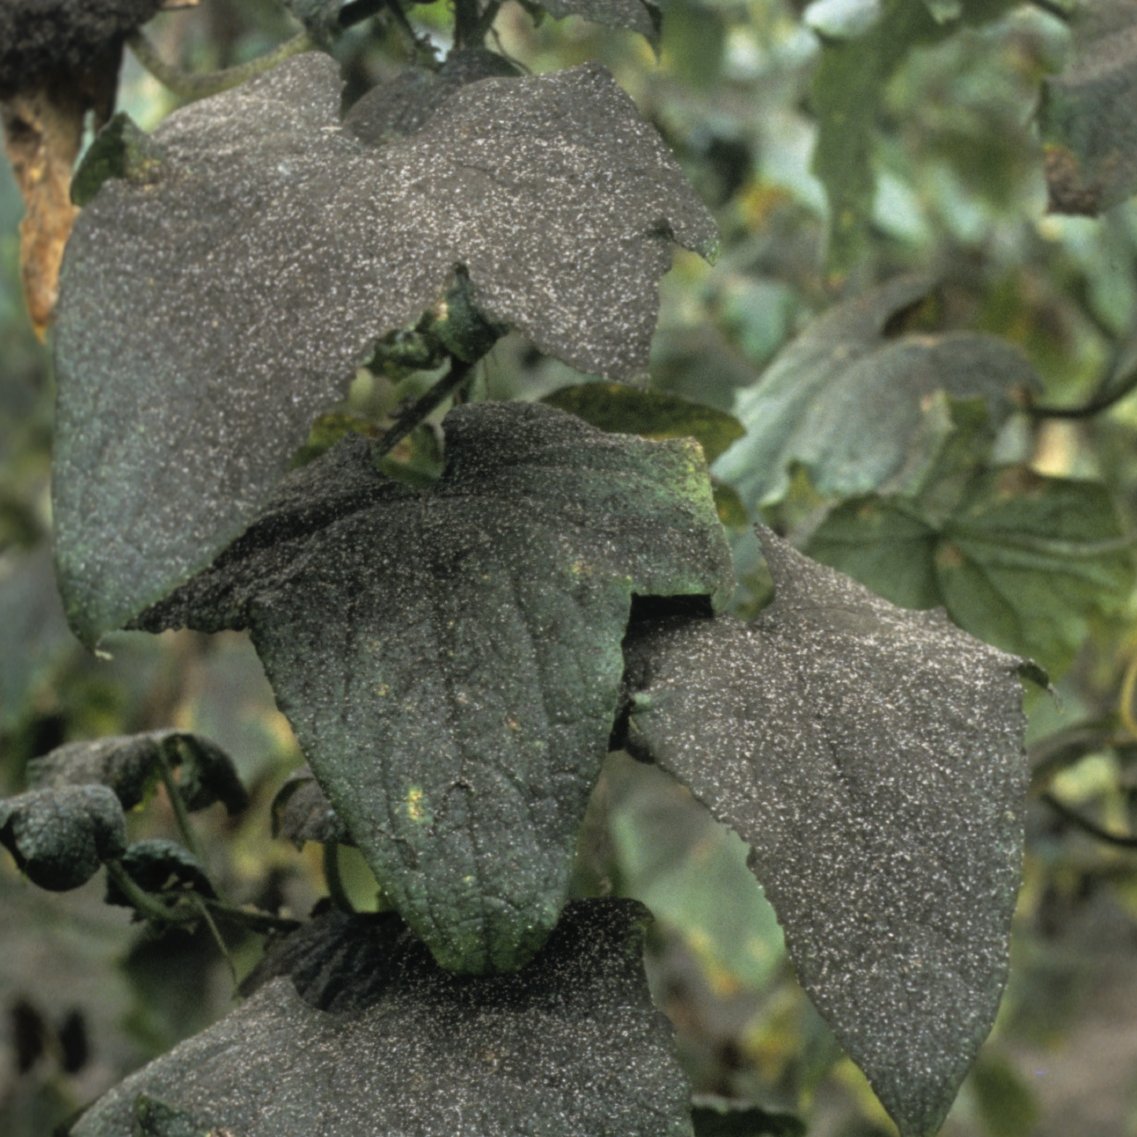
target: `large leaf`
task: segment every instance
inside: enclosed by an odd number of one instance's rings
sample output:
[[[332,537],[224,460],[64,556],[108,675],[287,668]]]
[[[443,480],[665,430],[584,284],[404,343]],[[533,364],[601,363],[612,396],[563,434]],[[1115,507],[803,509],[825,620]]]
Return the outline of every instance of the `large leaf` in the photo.
[[[852,500],[835,509],[812,534],[808,546],[810,555],[851,575],[894,602],[911,608],[945,607],[956,623],[978,636],[1008,650],[1033,657],[1050,671],[1063,671],[1084,643],[1091,620],[1117,613],[1131,593],[1135,563],[1107,489],[1098,483],[1045,477],[1017,466],[979,473],[966,484],[947,512],[929,509],[926,499],[870,498]]]
[[[1020,660],[977,642],[937,614],[902,612],[831,569],[814,564],[765,531],[763,544],[776,587],[775,602],[751,626],[727,620],[675,620],[655,626],[629,649],[630,745],[674,773],[752,845],[752,864],[784,926],[788,951],[806,990],[907,1136],[934,1133],[995,1016],[1006,974],[1009,930],[1019,880],[1027,774],[1022,749]]]
[[[733,484],[750,507],[777,502],[787,491],[793,464],[803,465],[819,493],[838,498],[880,490],[904,490],[921,484],[955,427],[946,399],[983,398],[989,409],[989,438],[1014,407],[1017,394],[1038,384],[1032,365],[1014,348],[993,336],[978,333],[896,334],[891,325],[928,294],[932,281],[922,276],[904,276],[832,308],[780,353],[754,386],[740,395],[736,412],[748,432],[716,465],[716,472]]]
[[[473,981],[445,973],[389,918],[329,921],[323,944],[309,942],[308,965],[296,977],[310,999],[337,1007],[337,1014],[304,1003],[288,979],[278,977],[223,1021],[149,1065],[105,1096],[72,1128],[73,1137],[132,1137],[137,1099],[162,1102],[168,1117],[187,1116],[199,1123],[185,1132],[226,1131],[246,1137],[509,1137],[524,1133],[537,1137],[691,1137],[688,1088],[671,1050],[671,1027],[652,1005],[641,968],[640,906],[626,902],[596,902],[572,907],[544,951],[519,974]]]
[[[1089,0],[1077,6],[1073,18],[1075,49],[1071,63],[1061,75],[1046,79],[1039,117],[1046,152],[1046,174],[1052,211],[1095,215],[1137,193],[1137,117],[1133,114],[1137,99],[1137,0]]]
[[[436,488],[419,493],[376,472],[365,441],[351,436],[290,479],[262,518],[211,569],[145,616],[150,630],[183,623],[209,630],[248,626],[278,697],[322,786],[386,892],[446,966],[469,970],[515,968],[542,943],[564,902],[577,831],[604,755],[618,700],[624,634],[633,595],[705,595],[730,589],[729,559],[699,448],[693,442],[651,442],[597,431],[571,416],[540,405],[486,404],[454,410],[446,420],[446,467]]]
[[[174,113],[153,136],[159,163],[148,162],[145,179],[108,181],[84,211],[68,248],[56,345],[59,391],[54,489],[58,562],[70,620],[88,642],[121,625],[212,561],[257,516],[320,411],[344,395],[357,366],[385,335],[413,323],[441,298],[459,265],[467,271],[473,300],[487,320],[515,328],[574,366],[619,378],[643,371],[657,311],[657,280],[668,267],[675,241],[710,252],[715,228],[660,139],[604,70],[592,64],[541,78],[489,79],[464,85],[418,133],[385,146],[370,146],[338,122],[340,80],[334,60],[308,53],[252,82]]]

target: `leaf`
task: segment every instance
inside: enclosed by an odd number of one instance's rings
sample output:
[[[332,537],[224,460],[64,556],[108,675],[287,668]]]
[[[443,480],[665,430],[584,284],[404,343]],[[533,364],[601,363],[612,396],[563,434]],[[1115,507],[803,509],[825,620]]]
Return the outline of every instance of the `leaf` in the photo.
[[[576,415],[602,430],[631,433],[657,439],[693,437],[700,443],[708,462],[712,462],[745,432],[742,425],[730,415],[714,408],[663,392],[641,389],[613,383],[588,383],[558,389],[543,399],[544,403]]]
[[[489,403],[456,409],[444,420],[446,465],[436,486],[415,491],[376,472],[365,441],[352,436],[292,477],[260,520],[212,568],[143,617],[148,631],[184,624],[204,630],[248,626],[271,683],[324,790],[386,893],[444,966],[470,971],[517,968],[543,941],[564,903],[577,832],[608,745],[623,665],[620,648],[633,596],[730,594],[729,557],[697,443],[655,442],[599,432],[571,416],[540,405]]]
[[[658,52],[660,42],[662,18],[659,6],[651,0],[534,0],[535,4],[559,20],[573,14],[591,22],[611,27],[631,30],[643,35]]]
[[[339,986],[360,979],[369,993],[348,1012],[331,1014],[304,1003],[288,979],[277,978],[221,1022],[152,1063],[107,1094],[72,1128],[72,1137],[130,1137],[135,1099],[144,1094],[209,1125],[251,1137],[511,1137],[522,1132],[537,1137],[692,1137],[687,1086],[672,1052],[670,1025],[652,1005],[642,970],[642,908],[629,902],[574,904],[540,956],[516,975],[473,980],[444,973],[392,919],[355,917],[346,933],[357,954],[338,952],[336,938],[345,935],[342,921],[334,921],[324,947]]]
[[[1137,192],[1137,128],[1132,111],[1137,100],[1137,0],[1094,0],[1078,5],[1071,18],[1074,41],[1073,58],[1063,73],[1045,80],[1039,113],[1051,210],[1060,213],[1096,215]]]
[[[753,387],[739,395],[736,413],[748,432],[716,465],[716,473],[734,485],[751,509],[780,501],[788,491],[793,465],[804,466],[816,491],[827,497],[842,498],[874,491],[895,492],[920,487],[956,428],[948,401],[982,397],[989,411],[988,442],[1016,405],[1019,394],[1038,385],[1034,369],[1018,351],[997,337],[979,333],[895,334],[891,327],[931,291],[930,278],[905,275],[832,308],[780,353]]]
[[[979,643],[935,613],[905,613],[830,569],[812,563],[764,529],[760,534],[775,586],[775,602],[749,626],[730,620],[675,620],[656,625],[628,647],[628,679],[632,697],[628,744],[680,778],[752,845],[751,863],[785,929],[787,948],[803,985],[851,1057],[859,1064],[905,1136],[933,1134],[993,1021],[1007,972],[1009,928],[1019,883],[1027,777],[1018,673],[1024,661]]]
[[[1054,674],[1063,671],[1085,642],[1091,621],[1116,614],[1129,596],[1133,579],[1133,556],[1106,487],[1092,482],[1044,477],[1024,468],[1010,467],[976,474],[946,516],[925,509],[923,502],[884,498],[857,499],[840,505],[813,533],[808,545],[810,555],[853,576],[897,604],[922,608],[943,606],[954,621],[968,631],[1007,650],[1032,657]]]
[[[208,739],[190,732],[163,730],[66,744],[29,762],[28,783],[35,788],[93,784],[108,785],[127,810],[142,802],[160,775],[163,763],[180,770],[179,790],[187,809],[200,810],[220,800],[231,815],[245,808],[248,798],[228,755]]]
[[[121,805],[112,792],[104,786],[86,785],[31,790],[8,799],[0,799],[0,843],[11,853],[20,869],[39,887],[55,891],[64,891],[80,887],[96,873],[104,861],[121,856],[126,846],[125,824]]]
[[[318,413],[344,396],[358,366],[384,336],[414,323],[443,296],[461,265],[483,319],[520,330],[539,347],[582,369],[624,379],[643,371],[658,307],[657,286],[676,242],[711,252],[715,227],[660,139],[602,67],[589,65],[543,77],[487,79],[460,87],[416,135],[383,147],[368,146],[338,122],[340,77],[331,58],[309,52],[238,88],[173,113],[153,136],[162,174],[154,185],[109,181],[84,211],[68,248],[56,347],[59,394],[54,482],[58,566],[69,619],[86,642],[122,625],[207,565],[262,509]]]
[[[187,849],[173,841],[161,838],[139,840],[128,846],[121,859],[121,865],[129,877],[143,890],[151,893],[178,889],[194,892],[204,897],[215,898],[216,892],[202,865]],[[111,877],[107,880],[106,903],[133,908],[133,903]]]
[[[802,1120],[788,1114],[768,1111],[761,1108],[704,1095],[694,1099],[692,1115],[696,1137],[805,1137],[806,1129]]]
[[[274,837],[282,837],[293,842],[298,848],[308,842],[335,844],[353,844],[350,834],[334,810],[309,768],[305,767],[289,776],[272,801],[272,831]]]

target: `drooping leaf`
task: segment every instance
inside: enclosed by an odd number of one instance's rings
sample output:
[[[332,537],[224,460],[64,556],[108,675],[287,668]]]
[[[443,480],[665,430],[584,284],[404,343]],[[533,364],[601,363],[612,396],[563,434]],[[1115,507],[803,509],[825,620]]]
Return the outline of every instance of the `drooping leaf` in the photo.
[[[932,281],[922,276],[903,276],[831,309],[779,354],[754,386],[740,395],[736,412],[748,432],[716,465],[716,473],[734,485],[750,508],[779,501],[788,491],[793,464],[804,466],[819,494],[839,498],[876,491],[900,491],[920,486],[956,427],[948,400],[982,398],[989,409],[988,439],[1014,408],[1017,394],[1038,384],[1033,368],[1017,350],[994,336],[979,333],[895,334],[890,327],[928,294]]]
[[[810,535],[809,555],[852,576],[897,604],[919,608],[942,606],[962,628],[1009,651],[1032,657],[1054,674],[1063,671],[1084,643],[1090,621],[1119,611],[1132,589],[1135,565],[1108,490],[1098,483],[1045,477],[1024,468],[1010,467],[981,473],[971,479],[946,515],[927,508],[923,500],[868,498],[843,503]]]
[[[333,922],[323,948],[336,991],[349,990],[331,1014],[303,1001],[288,978],[276,978],[221,1022],[146,1067],[104,1097],[72,1128],[72,1137],[132,1137],[134,1102],[141,1094],[213,1127],[250,1137],[511,1137],[522,1132],[537,1137],[692,1137],[687,1085],[671,1050],[671,1027],[652,1005],[642,971],[641,907],[618,901],[573,905],[542,953],[518,974],[474,980],[447,974],[392,919],[356,917],[345,930],[342,920]],[[298,977],[310,995],[330,988]],[[362,983],[365,994],[355,1001],[349,995],[353,979]],[[360,946],[345,953],[336,944],[344,935]]]
[[[651,0],[534,0],[535,4],[558,19],[573,15],[601,25],[632,30],[642,35],[658,50],[662,24],[662,18],[659,6]]]
[[[672,620],[650,630],[629,649],[630,745],[674,773],[751,844],[753,868],[784,925],[788,950],[803,985],[852,1058],[859,1064],[906,1137],[934,1133],[994,1018],[1006,975],[1009,929],[1019,881],[1027,777],[1017,659],[976,641],[935,613],[905,613],[762,531],[763,544],[776,587],[775,601],[751,626],[727,620]]]
[[[744,428],[735,418],[717,409],[666,393],[610,383],[589,383],[559,389],[543,399],[545,403],[576,415],[595,426],[606,431],[625,432],[658,439],[693,437],[700,443],[708,462],[712,462],[744,433]]]
[[[121,859],[121,866],[134,883],[147,892],[156,892],[178,889],[195,892],[202,896],[213,898],[217,895],[213,885],[199,861],[182,845],[164,838],[150,838],[135,842],[128,846]],[[132,902],[113,879],[108,878],[106,903],[131,907]]]
[[[602,67],[588,65],[549,76],[489,79],[463,85],[419,132],[387,146],[370,147],[338,123],[339,79],[334,60],[314,53],[296,57],[253,82],[176,112],[153,135],[161,174],[153,185],[108,181],[84,211],[68,249],[56,349],[59,391],[54,483],[57,556],[69,619],[88,642],[121,625],[211,562],[257,516],[319,412],[344,395],[357,366],[385,335],[412,324],[444,295],[458,266],[464,266],[474,304],[486,321],[518,329],[540,347],[585,370],[625,378],[643,371],[657,311],[657,286],[676,242],[710,252],[715,226],[659,138]]]
[[[84,885],[107,860],[121,856],[126,846],[125,824],[121,805],[111,790],[100,785],[82,785],[30,790],[14,797],[0,800],[0,843],[11,853],[20,869],[38,886],[55,891],[64,891]]]
[[[32,761],[28,769],[29,784],[34,788],[95,784],[102,784],[111,788],[127,810],[143,800],[160,775],[163,763],[172,769],[180,767],[179,791],[188,810],[198,810],[220,801],[231,815],[247,805],[247,795],[228,755],[208,739],[190,732],[163,730],[66,744]]]
[[[1137,122],[1133,111],[1137,101],[1137,0],[1092,0],[1077,5],[1071,19],[1074,35],[1074,55],[1064,73],[1047,79],[1038,115],[1045,148],[1045,165],[1051,208],[1055,212],[1095,215],[1137,193]]]
[[[704,461],[692,441],[652,442],[597,431],[571,416],[541,405],[490,403],[456,409],[445,419],[446,466],[436,486],[419,492],[376,472],[366,441],[352,436],[291,477],[264,515],[210,569],[143,617],[148,630],[186,624],[206,630],[248,626],[277,696],[325,792],[387,894],[446,966],[470,971],[516,968],[542,943],[564,903],[577,831],[606,748],[618,700],[624,633],[633,596],[726,595],[730,588],[729,554],[714,510]]]
[[[272,804],[272,835],[292,841],[299,848],[308,841],[332,844],[353,844],[350,835],[309,768],[305,767],[289,777],[277,793]]]

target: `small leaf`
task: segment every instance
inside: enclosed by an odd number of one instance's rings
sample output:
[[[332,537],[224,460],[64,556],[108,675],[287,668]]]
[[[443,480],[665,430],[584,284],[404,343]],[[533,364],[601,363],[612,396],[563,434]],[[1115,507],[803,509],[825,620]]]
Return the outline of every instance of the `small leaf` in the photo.
[[[109,786],[119,798],[124,809],[131,809],[142,801],[160,775],[162,763],[180,768],[179,790],[187,809],[200,810],[220,800],[231,815],[239,812],[247,803],[247,795],[227,754],[206,738],[190,732],[164,730],[67,744],[33,760],[28,767],[29,784],[34,787],[100,784]]]
[[[977,642],[935,613],[903,612],[828,568],[811,563],[767,531],[760,531],[775,586],[775,602],[749,626],[725,619],[664,621],[631,642],[628,654],[631,703],[628,744],[674,773],[751,844],[752,866],[782,922],[788,951],[805,989],[907,1137],[934,1133],[994,1019],[1006,976],[1010,922],[1019,885],[1027,779],[1019,679],[1023,661]]]
[[[322,787],[388,896],[446,966],[470,971],[517,968],[543,941],[565,901],[578,829],[611,734],[623,664],[620,648],[634,595],[704,597],[731,592],[731,565],[700,450],[694,441],[653,442],[599,432],[565,413],[534,404],[489,403],[456,409],[444,420],[446,465],[438,483],[420,492],[378,474],[365,441],[352,436],[286,481],[276,501],[215,566],[143,616],[149,631],[184,624],[206,630],[248,626],[277,696]]]
[[[442,972],[419,944],[388,917],[334,918],[310,940],[305,974],[330,976],[337,991],[362,982],[366,995],[341,1000],[346,1013],[328,1013],[301,1000],[289,979],[276,978],[221,1022],[140,1070],[97,1102],[71,1130],[72,1137],[132,1137],[134,1102],[142,1093],[220,1130],[251,1137],[511,1137],[523,1133],[551,1137],[586,1137],[610,1132],[625,1137],[692,1137],[687,1085],[671,1049],[671,1027],[652,1004],[641,966],[643,908],[630,902],[612,901],[573,905],[539,957],[516,975],[472,980]],[[296,976],[310,994],[329,988]]]
[[[291,840],[299,848],[308,841],[329,844],[354,844],[347,829],[334,810],[309,768],[305,767],[289,776],[274,798],[271,809],[273,836]]]
[[[111,790],[100,785],[82,785],[31,790],[12,798],[0,799],[0,843],[11,852],[19,868],[39,887],[55,891],[64,891],[80,887],[94,875],[105,861],[120,857],[126,848],[125,823],[121,805]]]
[[[1074,36],[1074,55],[1065,72],[1046,80],[1038,115],[1045,148],[1045,164],[1051,210],[1062,213],[1095,215],[1137,193],[1137,124],[1133,111],[1137,98],[1137,0],[1093,0],[1077,5],[1071,19]]]
[[[122,867],[130,878],[144,891],[153,893],[177,889],[191,891],[205,897],[216,898],[216,892],[203,867],[187,849],[173,841],[160,838],[153,838],[135,842],[128,847],[121,859]],[[107,879],[106,903],[129,907],[133,906],[113,879]]]
[[[662,22],[660,7],[651,0],[534,0],[535,4],[559,20],[573,14],[594,23],[616,28],[627,29],[640,33],[658,52]]]
[[[983,433],[989,442],[1016,405],[1017,395],[1038,385],[1034,369],[1017,350],[994,336],[979,333],[895,334],[892,326],[927,295],[933,284],[926,276],[904,276],[832,308],[778,355],[754,386],[740,395],[736,411],[748,433],[716,464],[716,473],[734,485],[751,509],[780,501],[788,491],[793,464],[803,465],[818,493],[835,499],[880,490],[904,491],[920,487],[957,426],[945,399],[983,398],[990,416]]]
[[[155,185],[109,180],[83,212],[68,247],[56,347],[59,395],[53,488],[58,566],[69,619],[87,643],[125,623],[209,564],[256,517],[306,438],[314,417],[344,396],[358,366],[386,335],[411,326],[442,299],[461,265],[483,321],[514,328],[574,367],[624,379],[644,372],[658,307],[657,285],[677,243],[711,253],[715,226],[660,139],[605,70],[593,64],[542,77],[486,79],[459,87],[417,133],[384,146],[369,146],[338,121],[340,77],[330,57],[308,52],[243,86],[174,112],[153,136],[164,157]]]
[[[546,404],[574,414],[602,430],[637,434],[647,438],[662,439],[691,437],[699,441],[708,462],[712,462],[744,433],[744,428],[734,417],[714,408],[666,393],[611,383],[589,383],[559,389],[543,399]]]

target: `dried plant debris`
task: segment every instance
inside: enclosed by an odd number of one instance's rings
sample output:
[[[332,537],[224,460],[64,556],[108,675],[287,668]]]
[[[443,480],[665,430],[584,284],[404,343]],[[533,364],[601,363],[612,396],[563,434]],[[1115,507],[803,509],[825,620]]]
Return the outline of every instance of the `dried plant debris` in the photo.
[[[751,864],[782,922],[789,952],[803,985],[852,1058],[859,1064],[906,1137],[935,1133],[993,1020],[1006,977],[1010,922],[1019,883],[1027,779],[1018,659],[982,644],[949,624],[940,613],[903,612],[830,569],[814,564],[765,530],[762,541],[776,587],[775,602],[750,626],[726,619],[663,622],[629,647],[630,747],[674,773],[752,845]]]
[[[163,730],[66,744],[31,761],[28,770],[29,784],[34,788],[94,784],[105,784],[117,795],[124,809],[129,809],[143,801],[154,784],[161,778],[164,765],[168,771],[179,770],[178,790],[188,810],[198,810],[220,801],[232,815],[247,805],[247,794],[228,755],[210,740],[190,732]]]
[[[248,626],[275,693],[324,789],[387,894],[446,967],[474,971],[515,969],[540,946],[565,902],[577,832],[607,747],[623,668],[620,648],[634,596],[727,596],[731,586],[730,560],[699,448],[691,441],[652,442],[599,432],[564,412],[533,404],[489,403],[456,409],[444,421],[446,466],[436,486],[416,491],[375,471],[366,441],[353,435],[292,476],[260,519],[210,569],[143,616],[142,626],[153,631],[184,624],[206,630]]]
[[[357,978],[368,994],[353,1006],[347,997],[339,1014],[316,1009],[299,997],[290,978],[275,978],[219,1023],[142,1069],[95,1104],[72,1129],[72,1137],[133,1137],[137,1102],[161,1103],[167,1117],[192,1119],[200,1128],[252,1137],[511,1137],[522,1132],[537,1137],[693,1137],[687,1085],[672,1051],[670,1026],[652,1004],[641,966],[643,909],[630,901],[574,904],[542,953],[515,975],[472,980],[440,971],[423,948],[389,922],[371,922],[378,951],[362,956],[341,952],[336,933],[359,937],[365,930],[341,920],[323,932],[336,988]],[[310,942],[308,969],[321,949]],[[376,968],[388,978],[385,984],[373,980]],[[353,977],[352,959],[364,972]]]
[[[125,821],[120,801],[108,787],[97,785],[81,785],[30,790],[14,797],[0,800],[0,842],[13,856],[18,866],[32,882],[45,889],[63,891],[80,887],[92,877],[106,860],[119,858],[126,849]]]
[[[250,83],[174,113],[155,134],[161,172],[146,185],[108,181],[83,212],[68,249],[56,349],[59,391],[54,493],[61,580],[73,626],[88,642],[122,624],[202,568],[253,519],[307,436],[314,416],[338,399],[381,337],[412,324],[444,294],[459,264],[469,276],[474,302],[488,321],[518,329],[543,349],[586,371],[628,378],[643,370],[658,309],[657,285],[676,242],[709,253],[716,241],[713,223],[656,133],[603,69],[593,64],[542,77],[487,79],[462,86],[418,133],[386,146],[370,147],[338,123],[339,75],[331,58],[312,53],[295,58]]]
[[[794,465],[804,467],[817,491],[831,497],[917,489],[935,462],[954,428],[948,399],[983,399],[989,411],[986,432],[991,438],[1024,393],[1039,385],[1030,361],[1008,344],[991,335],[966,332],[916,334],[895,330],[907,311],[919,305],[934,287],[930,278],[914,275],[901,277],[830,309],[784,350],[738,401],[737,414],[747,434],[716,464],[716,472],[734,485],[750,507],[774,503],[787,494]]]
[[[1039,114],[1045,152],[1045,168],[1052,210],[1059,213],[1096,215],[1137,193],[1137,70],[1137,0],[1092,0],[1077,6],[1072,17],[1075,50],[1070,64],[1062,74],[1046,79]]]
[[[3,123],[6,151],[25,202],[26,212],[20,227],[20,263],[26,301],[34,328],[42,336],[53,317],[57,295],[59,266],[76,214],[69,192],[72,167],[78,154],[86,115],[94,110],[96,126],[106,121],[113,109],[123,38],[157,11],[161,0],[6,0],[0,7],[0,119]]]

